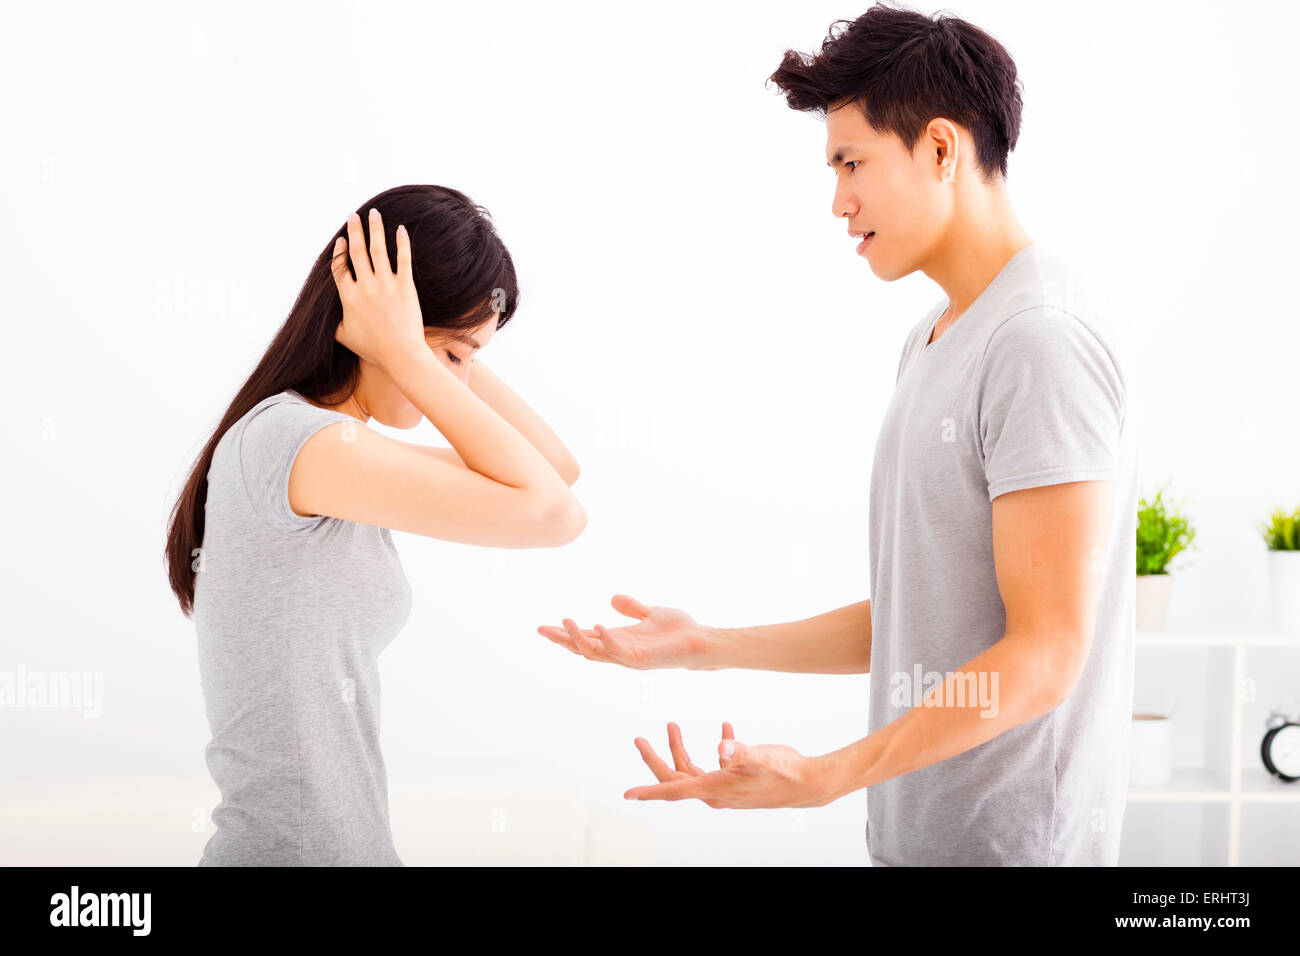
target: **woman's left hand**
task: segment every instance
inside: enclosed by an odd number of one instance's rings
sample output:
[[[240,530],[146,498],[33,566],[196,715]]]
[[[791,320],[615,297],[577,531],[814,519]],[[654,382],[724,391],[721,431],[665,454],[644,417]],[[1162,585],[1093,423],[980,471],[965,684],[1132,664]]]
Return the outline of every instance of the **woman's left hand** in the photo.
[[[779,745],[745,745],[735,740],[730,722],[724,722],[719,751],[720,770],[706,773],[695,765],[686,753],[678,725],[670,722],[668,726],[669,743],[676,769],[668,767],[644,738],[636,738],[635,742],[645,761],[662,783],[629,789],[624,795],[626,799],[656,799],[675,800],[695,798],[714,808],[800,808],[822,806],[826,802],[821,777],[815,758],[807,758],[791,747]]]

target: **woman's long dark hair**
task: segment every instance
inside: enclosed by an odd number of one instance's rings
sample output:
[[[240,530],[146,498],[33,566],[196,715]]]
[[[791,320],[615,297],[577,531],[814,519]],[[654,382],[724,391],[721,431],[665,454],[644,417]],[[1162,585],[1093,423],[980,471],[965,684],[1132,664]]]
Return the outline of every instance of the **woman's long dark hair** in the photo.
[[[348,399],[359,383],[359,357],[334,339],[342,318],[342,306],[330,268],[335,238],[348,236],[345,222],[319,253],[285,321],[221,419],[198,458],[170,515],[164,554],[171,586],[186,617],[193,614],[196,556],[203,540],[208,483],[207,475],[217,445],[227,430],[263,399],[290,388],[319,403],[333,405]],[[396,226],[405,225],[411,246],[412,274],[425,327],[457,332],[473,331],[496,313],[498,330],[517,310],[519,295],[512,258],[493,227],[488,211],[455,189],[434,185],[406,185],[383,191],[357,208],[369,250],[368,210],[380,211],[392,270],[396,271]]]

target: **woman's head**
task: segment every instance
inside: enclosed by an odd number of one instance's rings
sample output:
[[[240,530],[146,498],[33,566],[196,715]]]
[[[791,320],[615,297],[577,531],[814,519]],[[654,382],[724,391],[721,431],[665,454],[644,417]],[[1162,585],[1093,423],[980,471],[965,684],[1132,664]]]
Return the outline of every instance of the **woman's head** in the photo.
[[[342,306],[331,270],[335,238],[348,235],[345,221],[319,253],[286,319],[204,446],[171,513],[165,555],[170,582],[184,613],[192,614],[196,558],[203,536],[208,472],[216,446],[229,428],[263,399],[290,388],[314,402],[405,429],[419,424],[422,416],[379,367],[364,361],[334,338],[342,317]],[[404,224],[410,240],[412,276],[430,349],[457,375],[467,382],[472,358],[518,310],[519,291],[512,258],[495,231],[487,211],[453,188],[433,185],[405,185],[386,190],[364,202],[358,210],[369,247],[368,211],[372,207],[380,211],[392,270],[396,270],[396,227]]]
[[[518,286],[511,256],[494,230],[487,212],[456,190],[434,186],[402,186],[380,193],[357,210],[365,238],[362,250],[370,249],[370,208],[379,210],[390,260],[384,267],[396,271],[396,227],[404,224],[410,241],[413,280],[421,309],[427,341],[434,355],[467,384],[473,358],[518,309]],[[329,271],[335,238],[348,236],[344,223],[315,263],[307,284],[326,283],[329,317],[322,327],[329,334],[330,360],[320,367],[320,380],[307,380],[295,389],[318,403],[399,428],[415,427],[423,418],[380,367],[359,358],[334,340],[334,332],[343,317],[337,291]],[[356,275],[349,258],[348,270]]]

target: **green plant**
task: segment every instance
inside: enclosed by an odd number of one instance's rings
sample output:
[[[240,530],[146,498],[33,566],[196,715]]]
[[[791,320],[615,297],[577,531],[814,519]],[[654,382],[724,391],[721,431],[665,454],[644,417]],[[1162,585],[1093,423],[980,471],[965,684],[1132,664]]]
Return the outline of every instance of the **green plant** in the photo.
[[[1165,574],[1167,565],[1177,554],[1190,547],[1195,536],[1195,530],[1176,504],[1171,502],[1167,508],[1162,496],[1164,489],[1160,488],[1156,493],[1153,500],[1140,499],[1138,504],[1137,523],[1137,575]]]
[[[1270,550],[1293,551],[1300,550],[1300,506],[1294,512],[1288,513],[1279,507],[1274,511],[1267,522],[1261,523],[1259,527]]]

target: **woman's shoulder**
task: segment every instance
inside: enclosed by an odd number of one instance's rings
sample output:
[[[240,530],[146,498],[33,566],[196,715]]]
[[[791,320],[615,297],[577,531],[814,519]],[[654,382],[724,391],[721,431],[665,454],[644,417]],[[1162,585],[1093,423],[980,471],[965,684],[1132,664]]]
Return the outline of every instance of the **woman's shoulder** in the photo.
[[[232,428],[234,457],[247,492],[259,510],[284,527],[298,527],[304,520],[289,509],[287,494],[288,478],[297,454],[309,438],[319,430],[337,422],[357,422],[351,415],[314,405],[294,390],[285,390],[260,401],[241,419],[237,428]]]

